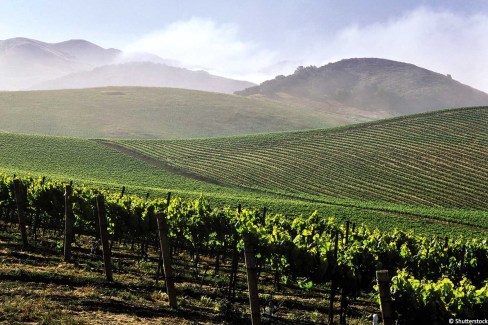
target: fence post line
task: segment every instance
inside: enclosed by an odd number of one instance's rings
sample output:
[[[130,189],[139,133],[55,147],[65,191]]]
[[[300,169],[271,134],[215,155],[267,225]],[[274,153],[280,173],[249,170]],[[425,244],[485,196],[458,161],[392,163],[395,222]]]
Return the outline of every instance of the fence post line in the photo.
[[[376,276],[379,289],[380,299],[381,308],[383,321],[384,325],[393,325],[395,322],[393,317],[393,313],[391,301],[390,286],[390,278],[387,270],[376,270]]]
[[[258,290],[257,277],[256,266],[256,262],[254,252],[254,246],[252,242],[249,234],[243,234],[244,248],[244,253],[246,268],[248,284],[250,306],[251,308],[251,317],[252,325],[261,325],[260,311]]]
[[[64,194],[65,198],[65,223],[64,246],[64,261],[70,261],[72,256],[71,249],[73,238],[73,226],[74,222],[73,217],[71,203],[72,188],[70,185],[66,185]]]
[[[168,232],[168,227],[166,217],[160,212],[156,214],[159,234],[161,254],[163,263],[163,267],[165,278],[166,286],[169,302],[170,307],[177,308],[177,302],[176,293],[172,268],[171,263],[171,259],[168,240],[167,234]],[[168,194],[168,198],[170,197]]]
[[[109,236],[107,228],[107,221],[105,207],[105,201],[103,195],[98,195],[96,199],[97,205],[99,224],[101,241],[102,243],[102,247],[104,262],[106,277],[108,281],[113,281],[112,265],[111,260],[111,254],[109,244]]]
[[[28,247],[28,241],[26,227],[26,222],[24,212],[24,205],[23,207],[24,202],[23,195],[22,191],[23,187],[19,179],[15,179],[13,180],[14,186],[14,190],[17,208],[19,224],[19,229],[21,233],[21,236],[23,245],[23,249],[27,249]]]

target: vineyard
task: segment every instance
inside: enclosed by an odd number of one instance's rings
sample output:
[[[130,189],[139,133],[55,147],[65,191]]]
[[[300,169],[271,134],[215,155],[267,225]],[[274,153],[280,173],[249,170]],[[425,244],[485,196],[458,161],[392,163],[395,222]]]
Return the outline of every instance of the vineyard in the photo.
[[[179,176],[151,166],[136,158],[130,157],[112,149],[107,148],[93,141],[83,139],[7,133],[0,133],[0,170],[7,173],[41,176],[48,176],[55,179],[70,180],[77,180],[84,183],[91,183],[108,188],[115,187],[129,186],[133,189],[145,188],[139,193],[144,194],[152,188],[162,188],[165,192],[170,191],[177,192],[181,191],[196,194],[203,192],[214,193],[223,192],[222,187],[216,186]],[[234,195],[238,194],[227,190]]]
[[[149,161],[142,155],[134,156],[91,140],[57,137],[0,133],[0,170],[11,175],[21,175],[36,178],[46,176],[53,179],[68,181],[73,180],[79,184],[86,184],[105,189],[118,190],[125,185],[129,193],[144,196],[149,192],[151,197],[165,195],[169,190],[183,198],[195,197],[203,193],[214,205],[225,206],[268,206],[272,211],[289,215],[310,214],[315,210],[324,215],[334,216],[340,222],[350,221],[387,231],[393,227],[405,230],[414,230],[419,234],[445,236],[484,237],[488,226],[488,219],[486,211],[449,208],[423,207],[389,203],[347,199],[319,196],[313,197],[287,192],[280,194],[264,190],[260,191],[234,186],[229,186],[207,182],[176,170],[169,170],[160,165],[159,161]]]
[[[202,176],[218,183],[277,193],[286,193],[299,197],[319,198],[330,197],[428,206],[486,210],[488,193],[488,144],[487,140],[488,118],[488,107],[451,110],[403,117],[336,129],[210,139],[162,141],[154,140],[116,140],[119,144],[186,172]]]
[[[157,282],[162,275],[167,293],[162,303],[167,299],[174,309],[189,292],[178,285],[190,281],[213,288],[213,298],[199,296],[200,301],[206,301],[220,312],[203,321],[211,323],[236,322],[248,323],[252,313],[253,322],[262,315],[261,307],[269,306],[265,312],[271,320],[286,323],[299,321],[292,315],[299,315],[302,323],[361,321],[361,311],[358,307],[364,300],[364,295],[375,292],[375,272],[386,269],[393,278],[391,288],[393,317],[407,324],[445,324],[449,318],[484,318],[488,309],[488,246],[486,240],[442,237],[424,237],[397,230],[382,232],[352,222],[339,223],[333,219],[315,212],[307,216],[278,215],[267,209],[212,207],[204,197],[188,200],[172,197],[152,199],[125,194],[125,188],[117,194],[92,187],[78,187],[44,179],[17,179],[4,175],[0,179],[0,223],[5,231],[18,226],[24,251],[28,252],[45,243],[43,236],[58,237],[58,244],[53,247],[67,262],[83,258],[80,243],[87,239],[93,243],[92,251],[96,252],[102,244],[106,279],[120,288],[127,288],[124,259],[134,258],[134,254],[117,255],[117,260],[111,261],[111,251],[131,246],[139,265],[144,264],[154,271],[146,273],[144,290],[154,293],[161,289]],[[42,276],[18,265],[16,270],[9,270],[3,262],[0,273],[3,280],[38,281]],[[48,283],[67,281],[74,285],[79,281],[80,264],[74,263],[71,277],[49,275]],[[19,246],[19,236],[1,236],[2,246]],[[303,302],[290,303],[301,295],[315,298],[312,310]],[[1,253],[4,262],[16,254],[3,249]],[[4,316],[0,313],[0,321],[15,321],[16,315]],[[184,261],[189,263],[179,267],[173,275],[171,265]],[[100,274],[91,284],[103,284]],[[248,293],[252,311],[245,307]],[[184,312],[192,310],[192,306],[182,306]],[[374,300],[375,309],[379,314],[379,307]],[[274,305],[287,307],[275,309]]]

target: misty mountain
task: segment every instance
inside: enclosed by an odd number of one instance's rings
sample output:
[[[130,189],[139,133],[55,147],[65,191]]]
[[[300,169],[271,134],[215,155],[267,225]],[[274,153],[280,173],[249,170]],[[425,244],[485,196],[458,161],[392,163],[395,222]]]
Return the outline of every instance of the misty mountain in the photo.
[[[26,38],[14,38],[0,41],[0,90],[58,89],[109,86],[137,86],[160,87],[173,87],[229,93],[255,85],[251,83],[233,80],[211,75],[203,71],[192,71],[181,68],[177,68],[169,65],[179,65],[177,61],[164,59],[149,53],[125,53],[116,49],[106,49],[85,40],[71,40],[58,43],[48,43]]]
[[[104,49],[87,41],[75,40],[52,44],[25,38],[14,38],[3,41],[0,41],[0,89],[14,90],[17,89],[26,89],[38,83],[43,81],[60,77],[64,75],[79,71],[90,69],[94,67],[112,62],[121,52],[113,49]]]
[[[105,49],[99,46],[84,40],[70,40],[50,45],[55,49],[67,54],[74,60],[88,64],[92,66],[99,66],[109,64],[113,62],[118,56],[122,54],[122,51],[113,48]]]
[[[470,87],[452,79],[449,75],[444,75],[410,64],[383,59],[370,58],[347,59],[320,67],[298,67],[293,75],[285,76],[279,76],[260,85],[235,93],[246,96],[263,97],[279,101],[297,104],[320,111],[348,114],[353,111],[360,112],[366,116],[370,113],[381,113],[383,117],[414,113],[446,108],[471,106],[488,105],[488,94]]]
[[[36,89],[68,89],[89,88],[111,86],[129,86],[152,87],[165,87],[189,89],[225,93],[232,93],[237,90],[241,90],[254,85],[253,83],[229,79],[212,75],[204,71],[192,71],[187,69],[174,67],[150,62],[132,62],[128,63],[102,66],[89,71],[79,72],[67,75],[54,80],[41,83],[33,87]]]

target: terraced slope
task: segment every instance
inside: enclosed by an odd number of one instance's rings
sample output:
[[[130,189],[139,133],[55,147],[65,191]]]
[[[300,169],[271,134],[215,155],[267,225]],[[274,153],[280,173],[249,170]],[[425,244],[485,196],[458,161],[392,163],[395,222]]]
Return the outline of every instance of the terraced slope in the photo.
[[[169,166],[184,172],[199,175],[219,183],[278,193],[285,193],[298,197],[317,198],[327,196],[331,197],[427,206],[488,210],[488,107],[447,110],[421,114],[329,130],[319,130],[224,138],[168,141],[146,140],[118,140],[117,143],[140,154],[156,159]]]

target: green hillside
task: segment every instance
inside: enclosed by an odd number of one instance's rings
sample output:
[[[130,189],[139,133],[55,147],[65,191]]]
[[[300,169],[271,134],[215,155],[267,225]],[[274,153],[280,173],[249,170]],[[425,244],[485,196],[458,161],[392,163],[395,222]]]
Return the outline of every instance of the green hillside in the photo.
[[[292,105],[282,104],[270,101],[216,93],[169,88],[110,87],[74,90],[29,91],[15,92],[0,92],[0,131],[21,133],[90,138],[96,137],[107,138],[153,138],[166,139],[235,135],[325,127],[338,123],[319,112],[302,112]]]
[[[34,177],[46,176],[52,179],[75,181],[75,186],[79,186],[83,183],[119,191],[122,186],[127,186],[127,192],[143,195],[148,191],[153,196],[165,196],[166,192],[170,191],[184,197],[197,198],[202,192],[208,198],[213,206],[234,206],[241,204],[246,207],[267,207],[272,213],[285,213],[289,215],[308,214],[316,210],[323,215],[333,217],[342,222],[346,220],[387,230],[393,227],[406,230],[414,230],[418,233],[455,236],[483,237],[488,227],[488,217],[484,211],[468,211],[456,209],[431,209],[411,207],[403,205],[388,205],[367,201],[337,199],[330,197],[300,197],[304,194],[294,195],[292,190],[280,195],[262,191],[250,190],[202,181],[202,177],[177,168],[170,168],[160,161],[130,152],[121,152],[92,140],[70,138],[0,133],[0,177],[4,174],[30,175]]]
[[[296,197],[318,200],[328,197],[366,201],[376,201],[434,207],[488,210],[488,107],[440,111],[368,123],[356,126],[332,129],[225,138],[169,141],[141,140],[121,140],[116,142],[130,149],[156,159],[183,172],[200,175],[220,184],[275,193],[282,193]]]
[[[101,185],[105,187],[119,189],[123,186],[128,186],[128,191],[142,194],[148,191],[154,190],[159,191],[188,192],[198,196],[200,192],[217,193],[224,193],[238,194],[227,188],[225,192],[221,187],[176,175],[149,165],[143,161],[126,155],[90,140],[62,137],[43,136],[0,133],[0,172],[19,175],[46,176],[54,179],[67,180]]]

